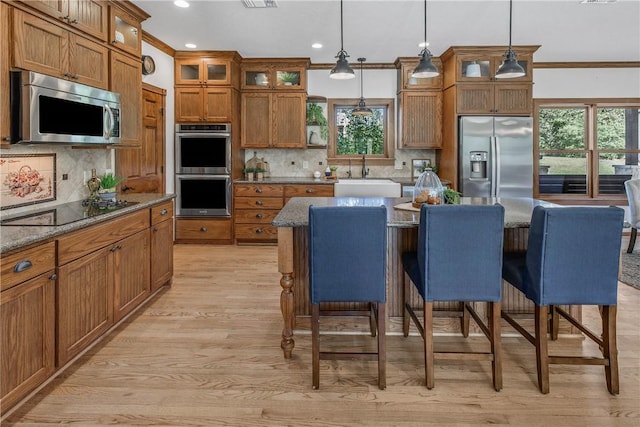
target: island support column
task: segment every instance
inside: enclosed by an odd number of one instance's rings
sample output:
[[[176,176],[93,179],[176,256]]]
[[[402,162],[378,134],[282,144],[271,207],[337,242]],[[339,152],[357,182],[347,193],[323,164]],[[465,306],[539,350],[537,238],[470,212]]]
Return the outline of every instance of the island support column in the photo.
[[[295,343],[293,337],[293,331],[295,326],[294,303],[293,286],[294,282],[293,273],[294,269],[293,254],[293,227],[278,227],[278,269],[282,276],[280,282],[282,289],[280,299],[280,305],[284,324],[282,332],[281,347],[284,353],[286,359],[290,359]]]

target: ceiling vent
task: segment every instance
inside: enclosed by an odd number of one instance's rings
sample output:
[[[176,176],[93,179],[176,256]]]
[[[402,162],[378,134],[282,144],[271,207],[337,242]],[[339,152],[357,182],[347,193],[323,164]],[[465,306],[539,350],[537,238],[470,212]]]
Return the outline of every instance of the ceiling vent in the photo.
[[[616,0],[582,0],[581,3],[582,4],[602,4],[615,3],[618,1]]]
[[[243,5],[247,8],[273,8],[277,7],[277,3],[276,0],[242,0]]]

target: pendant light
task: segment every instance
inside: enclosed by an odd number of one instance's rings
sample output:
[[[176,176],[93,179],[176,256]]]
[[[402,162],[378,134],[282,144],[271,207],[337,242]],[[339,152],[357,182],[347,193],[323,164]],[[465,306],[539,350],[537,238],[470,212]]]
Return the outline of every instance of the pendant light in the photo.
[[[363,64],[366,60],[366,58],[357,58],[360,63],[360,71],[361,79],[360,97],[357,109],[352,110],[351,114],[354,116],[369,116],[373,114],[372,110],[366,106],[365,100],[363,96]]]
[[[425,0],[424,3],[424,48],[420,54],[421,58],[418,65],[412,73],[412,77],[417,78],[430,78],[438,76],[440,74],[438,69],[432,61],[432,55],[428,48],[427,39],[427,1]]]
[[[350,79],[355,78],[355,74],[353,70],[350,66],[346,58],[349,56],[346,52],[343,47],[343,1],[341,0],[340,4],[341,10],[341,48],[336,56],[337,60],[336,65],[330,72],[330,78],[335,79]]]
[[[512,78],[521,77],[527,75],[524,69],[517,61],[517,56],[512,47],[512,0],[510,0],[510,9],[509,32],[509,45],[507,50],[504,55],[504,60],[497,70],[495,77],[498,78]]]

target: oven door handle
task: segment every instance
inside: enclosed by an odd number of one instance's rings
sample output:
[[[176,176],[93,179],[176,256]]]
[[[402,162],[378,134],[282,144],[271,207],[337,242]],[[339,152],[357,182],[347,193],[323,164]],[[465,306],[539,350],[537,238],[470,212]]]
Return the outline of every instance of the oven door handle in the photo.
[[[178,132],[175,136],[182,137],[209,137],[213,136],[222,137],[231,137],[230,133],[226,132],[212,132],[190,133],[186,133]]]

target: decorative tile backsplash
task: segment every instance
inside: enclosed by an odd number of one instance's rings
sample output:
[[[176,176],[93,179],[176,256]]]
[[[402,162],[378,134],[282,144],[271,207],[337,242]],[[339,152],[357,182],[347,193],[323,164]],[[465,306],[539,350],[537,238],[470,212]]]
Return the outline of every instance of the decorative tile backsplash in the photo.
[[[314,171],[323,172],[327,166],[327,149],[308,149],[304,150],[294,149],[289,150],[277,149],[269,149],[255,150],[246,149],[244,163],[256,156],[263,159],[269,164],[270,175],[280,177],[312,177]],[[366,164],[370,172],[368,178],[411,178],[411,171],[412,159],[430,159],[433,165],[435,161],[435,150],[395,150],[396,164],[403,165],[401,169],[396,169],[392,166],[378,166]],[[352,174],[353,178],[359,178],[361,173],[361,162],[352,164]],[[340,179],[346,177],[349,165],[340,165],[337,172]],[[308,169],[303,168],[304,161],[308,162]]]
[[[84,177],[84,172],[89,172],[92,168],[96,169],[98,174],[102,174],[105,170],[114,168],[113,150],[107,149],[74,149],[69,146],[57,146],[49,145],[14,145],[9,149],[0,149],[0,156],[4,157],[44,155],[55,156],[55,189],[51,188],[55,193],[55,199],[35,205],[38,209],[57,204],[85,199],[89,194]],[[11,207],[16,203],[13,198],[5,197],[4,193],[0,193],[0,217],[11,215],[34,209],[33,203],[23,206]]]
[[[56,154],[30,154],[26,155],[10,154],[0,154],[0,191],[1,209],[38,204],[56,200]]]

